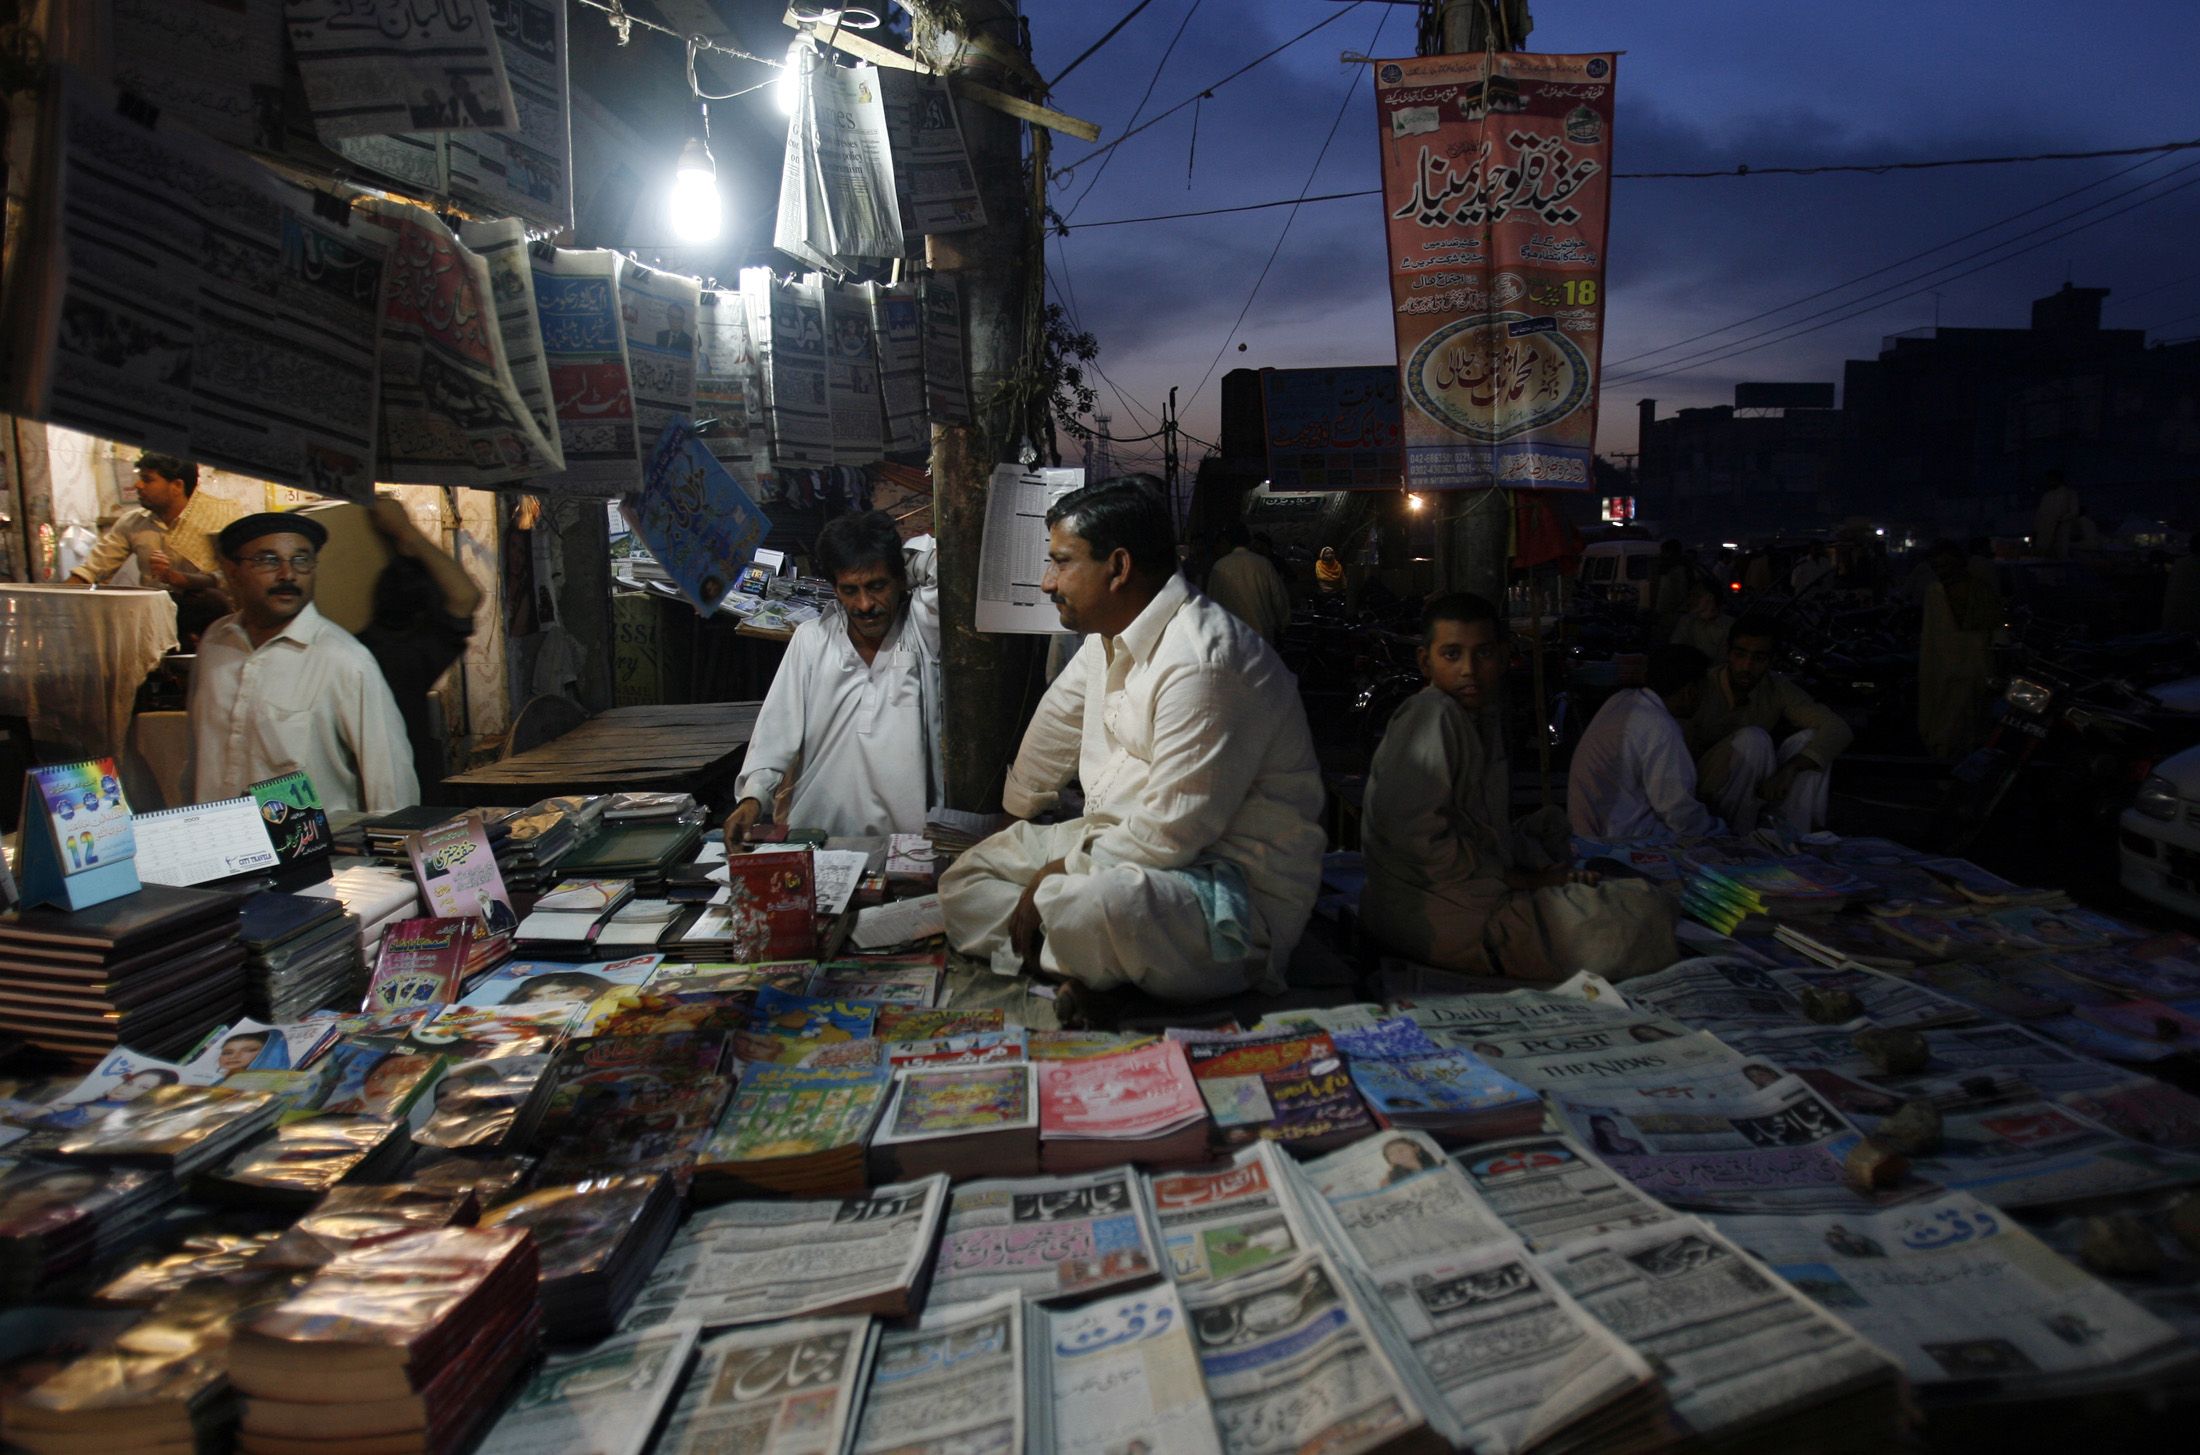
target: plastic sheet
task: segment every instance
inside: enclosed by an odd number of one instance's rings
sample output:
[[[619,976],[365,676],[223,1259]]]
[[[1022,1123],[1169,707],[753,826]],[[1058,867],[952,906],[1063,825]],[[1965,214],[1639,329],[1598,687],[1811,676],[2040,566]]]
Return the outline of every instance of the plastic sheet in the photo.
[[[124,749],[136,693],[149,671],[178,640],[176,607],[166,591],[95,589],[42,584],[0,584],[0,714],[26,717],[41,757],[119,755]]]

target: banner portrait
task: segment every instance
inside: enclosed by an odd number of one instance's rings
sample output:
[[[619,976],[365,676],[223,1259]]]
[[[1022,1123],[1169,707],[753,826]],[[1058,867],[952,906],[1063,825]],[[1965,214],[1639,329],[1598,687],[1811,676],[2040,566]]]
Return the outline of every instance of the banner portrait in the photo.
[[[1505,52],[1374,61],[1408,489],[1508,487],[1587,490],[1591,482],[1601,347],[1616,56]]]

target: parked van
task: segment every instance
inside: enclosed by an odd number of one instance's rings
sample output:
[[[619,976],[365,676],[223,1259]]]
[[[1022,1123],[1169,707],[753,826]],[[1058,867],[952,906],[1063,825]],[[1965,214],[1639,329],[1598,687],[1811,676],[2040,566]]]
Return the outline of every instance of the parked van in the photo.
[[[1654,571],[1660,543],[1651,539],[1623,538],[1595,542],[1585,546],[1577,578],[1583,596],[1610,602],[1630,602],[1643,611],[1651,607]]]

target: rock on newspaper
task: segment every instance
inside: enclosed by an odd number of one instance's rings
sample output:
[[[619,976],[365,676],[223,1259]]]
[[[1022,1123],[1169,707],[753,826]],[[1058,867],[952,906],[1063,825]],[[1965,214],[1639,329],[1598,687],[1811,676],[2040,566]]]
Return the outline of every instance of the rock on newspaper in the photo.
[[[377,398],[375,338],[389,234],[372,219],[284,182],[232,149],[117,104],[115,93],[62,66],[46,89],[34,200],[9,295],[10,410],[315,493],[366,501],[372,494]],[[116,219],[150,214],[169,219],[157,236],[117,226]]]

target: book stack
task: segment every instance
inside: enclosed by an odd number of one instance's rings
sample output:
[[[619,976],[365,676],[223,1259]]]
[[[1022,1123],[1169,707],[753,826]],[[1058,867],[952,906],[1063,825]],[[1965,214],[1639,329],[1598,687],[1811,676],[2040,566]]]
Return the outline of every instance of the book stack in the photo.
[[[1040,1166],[1049,1173],[1083,1172],[1130,1162],[1164,1167],[1204,1161],[1208,1141],[1207,1110],[1180,1045],[1167,1041],[1154,1042],[1092,1057],[1047,1061],[1037,1069],[1041,1128]]]
[[[299,1455],[330,1447],[438,1455],[464,1447],[497,1410],[500,1398],[534,1356],[542,1317],[535,1297],[540,1265],[532,1237],[520,1228],[446,1228],[359,1246],[339,1255],[294,1296],[244,1322],[231,1342],[230,1378],[246,1397],[237,1446],[248,1455]]]
[[[695,1162],[699,1145],[710,1136],[734,1088],[725,1072],[725,1036],[711,1033],[674,1033],[623,1038],[601,1036],[568,1044],[548,1075],[548,1101],[535,1144],[543,1153],[537,1174],[542,1182],[579,1181],[604,1174],[669,1172],[685,1179]]]
[[[562,951],[580,959],[591,955],[600,923],[633,898],[633,884],[629,880],[564,878],[536,899],[529,913],[522,919],[516,931],[515,944],[520,954],[556,954]]]
[[[109,1111],[62,1139],[59,1150],[64,1157],[91,1162],[141,1166],[168,1171],[180,1181],[223,1159],[270,1128],[281,1107],[277,1097],[218,1086],[165,1085],[153,1089]]]
[[[451,1067],[435,1086],[433,1111],[411,1137],[419,1145],[483,1155],[497,1154],[525,1147],[532,1142],[547,1110],[553,1084],[548,1074],[556,1058],[551,1054],[536,1054],[467,1061]]]
[[[361,820],[354,828],[362,837],[362,847],[367,855],[400,866],[408,865],[407,844],[411,837],[447,822],[459,814],[449,806],[417,804]]]
[[[637,894],[663,897],[668,870],[693,858],[705,828],[698,818],[662,822],[648,821],[604,824],[557,862],[559,871],[567,877],[634,880]]]
[[[1774,931],[1776,940],[1826,965],[1858,964],[1875,969],[1898,971],[1916,968],[1922,953],[1919,947],[1886,932],[1875,913],[1855,913],[1781,922]]]
[[[540,1252],[545,1336],[556,1342],[596,1339],[614,1330],[673,1235],[679,1221],[680,1199],[673,1179],[662,1175],[617,1177],[543,1188],[485,1214],[482,1227],[525,1228],[535,1236]]]
[[[309,1270],[322,1268],[346,1251],[412,1233],[474,1224],[480,1214],[479,1197],[472,1185],[451,1187],[418,1178],[405,1183],[348,1185],[337,1188],[325,1196],[257,1256],[255,1262]]]
[[[924,835],[931,843],[942,864],[1007,826],[1012,821],[1007,814],[984,814],[938,807],[928,813]]]
[[[770,1064],[751,1066],[699,1156],[695,1170],[694,1191],[698,1203],[771,1193],[818,1197],[859,1195],[865,1187],[865,1146],[892,1086],[881,1068],[818,1068]]]
[[[224,1367],[232,1327],[297,1293],[306,1275],[279,1269],[252,1269],[198,1280],[164,1298],[147,1316],[108,1345],[83,1354],[30,1389],[11,1394],[3,1419],[10,1444],[43,1455],[120,1454],[222,1449],[236,1417],[236,1404]]]
[[[1039,1164],[1039,1099],[1032,1065],[1018,1064],[913,1068],[895,1073],[891,1101],[872,1142],[874,1181],[913,1180],[939,1172],[955,1180],[984,1175],[1024,1176],[1037,1172]]]
[[[335,899],[270,891],[251,896],[242,907],[240,936],[246,951],[245,1006],[252,1017],[273,1023],[295,1022],[314,1010],[335,1006],[354,1007],[365,989],[359,921]]]
[[[373,865],[350,865],[333,872],[328,880],[300,889],[299,894],[333,899],[341,903],[359,924],[359,941],[363,964],[374,964],[382,935],[392,923],[419,914],[419,890],[410,874],[396,868]]]
[[[0,1301],[18,1304],[100,1266],[131,1244],[178,1194],[177,1182],[156,1170],[105,1170],[88,1167],[24,1161],[0,1176]]]
[[[219,891],[152,885],[76,912],[33,907],[0,913],[0,1030],[75,1064],[88,1066],[120,1044],[159,1058],[186,1052],[216,1028],[244,1013],[245,951],[238,938],[238,895]]]
[[[606,798],[602,796],[572,796],[549,799],[510,814],[499,822],[506,835],[495,842],[498,866],[507,888],[516,894],[534,894],[557,872],[561,862],[580,841],[594,834],[601,825]]]

